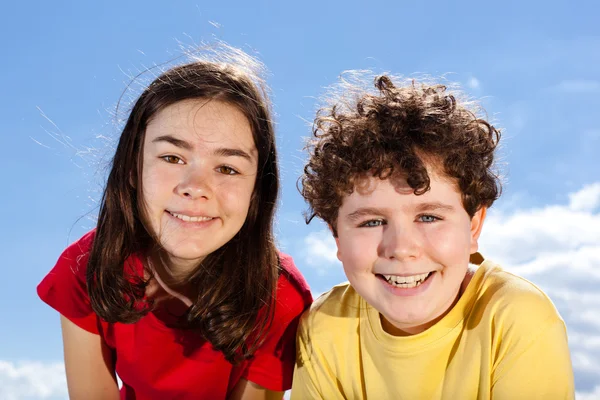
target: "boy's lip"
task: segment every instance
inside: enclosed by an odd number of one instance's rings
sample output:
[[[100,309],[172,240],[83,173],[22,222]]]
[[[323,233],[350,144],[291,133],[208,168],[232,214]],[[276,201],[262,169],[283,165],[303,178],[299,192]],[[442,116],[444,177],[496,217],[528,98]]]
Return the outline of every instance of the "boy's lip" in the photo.
[[[409,277],[419,275],[427,274],[433,272],[435,272],[435,270],[430,270],[428,271],[421,272],[401,273],[389,273],[379,272],[375,272],[376,275],[386,275],[390,276]]]
[[[378,270],[372,272],[376,275],[382,275],[403,277],[409,277],[437,272],[437,268],[436,270],[435,268],[430,270],[416,271],[403,271],[399,272],[391,271],[385,271],[383,272]]]
[[[389,283],[382,277],[377,279],[384,287],[388,292],[395,296],[404,297],[416,296],[426,291],[431,284],[435,276],[435,271],[431,271],[430,277],[429,275],[426,280],[418,286],[409,288],[399,287],[393,285]]]

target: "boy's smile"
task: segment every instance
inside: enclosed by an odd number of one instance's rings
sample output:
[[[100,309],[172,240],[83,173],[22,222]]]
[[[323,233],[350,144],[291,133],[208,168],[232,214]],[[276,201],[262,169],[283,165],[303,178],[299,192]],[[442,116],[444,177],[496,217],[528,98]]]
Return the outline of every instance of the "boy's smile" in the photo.
[[[428,168],[431,189],[422,195],[415,195],[403,176],[397,176],[384,180],[372,177],[359,180],[355,191],[343,199],[336,222],[338,256],[353,287],[368,303],[380,312],[384,329],[389,333],[398,335],[417,334],[427,329],[444,316],[452,307],[459,296],[461,285],[470,278],[468,274],[469,256],[477,250],[477,242],[485,214],[485,208],[480,209],[471,220],[463,206],[461,194],[453,180],[439,175],[433,168]]]

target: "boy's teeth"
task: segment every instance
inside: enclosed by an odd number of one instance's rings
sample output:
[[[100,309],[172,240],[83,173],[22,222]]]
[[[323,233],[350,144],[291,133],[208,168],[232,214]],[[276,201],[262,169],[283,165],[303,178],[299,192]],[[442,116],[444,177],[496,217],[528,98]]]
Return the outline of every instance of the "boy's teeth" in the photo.
[[[172,215],[177,218],[187,222],[197,222],[208,221],[214,218],[211,217],[204,217],[200,216],[196,217],[189,216],[182,214],[175,213],[171,212],[171,216]]]
[[[415,287],[421,284],[431,273],[426,273],[422,274],[409,276],[403,276],[403,277],[395,275],[382,275],[387,281],[389,283],[395,286],[405,288],[410,288]]]

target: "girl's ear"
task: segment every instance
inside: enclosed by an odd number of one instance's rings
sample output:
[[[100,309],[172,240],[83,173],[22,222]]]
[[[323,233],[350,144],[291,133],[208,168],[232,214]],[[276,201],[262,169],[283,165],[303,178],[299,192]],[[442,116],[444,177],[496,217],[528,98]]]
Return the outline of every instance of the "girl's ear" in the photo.
[[[487,207],[481,207],[474,215],[471,219],[470,235],[471,239],[471,248],[470,250],[471,254],[478,252],[478,240],[480,236],[487,211]]]
[[[136,182],[137,181],[136,177],[134,177],[135,174],[133,170],[129,175],[129,183],[132,188],[137,189],[137,185]]]

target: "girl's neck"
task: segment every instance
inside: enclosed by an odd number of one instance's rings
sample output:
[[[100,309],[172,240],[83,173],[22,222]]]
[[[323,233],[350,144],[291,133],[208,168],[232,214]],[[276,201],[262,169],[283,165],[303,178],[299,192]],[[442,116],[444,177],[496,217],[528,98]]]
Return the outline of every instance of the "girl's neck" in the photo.
[[[149,255],[147,259],[148,265],[157,284],[161,288],[169,295],[180,300],[188,307],[193,304],[190,298],[192,294],[188,282],[189,277],[193,272],[192,266],[173,263],[169,260],[166,260],[158,254],[153,257]]]

